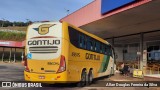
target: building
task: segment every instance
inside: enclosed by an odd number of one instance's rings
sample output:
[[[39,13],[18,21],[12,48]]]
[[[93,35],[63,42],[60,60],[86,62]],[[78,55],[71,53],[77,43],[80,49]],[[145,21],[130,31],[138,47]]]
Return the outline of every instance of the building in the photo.
[[[159,62],[160,60],[160,27],[159,22],[160,24],[160,17],[159,19],[160,14],[159,10],[160,6],[160,0],[94,0],[94,1],[65,17],[60,20],[61,21],[65,21],[70,23],[87,31],[107,40],[115,47],[115,51],[118,57],[117,58],[117,62],[135,62],[137,63],[139,68],[147,67],[147,63],[152,62]]]
[[[26,42],[22,41],[24,42],[12,41],[0,40],[0,57],[2,62],[11,62],[22,61],[24,56],[24,45],[25,47],[24,43]]]
[[[5,62],[13,62],[22,61],[24,56],[24,52],[25,42],[24,40],[26,31],[16,30],[20,28],[18,27],[4,27],[6,28],[2,27],[0,29],[0,37],[1,35],[0,42],[0,61]],[[22,28],[21,26],[20,29]]]

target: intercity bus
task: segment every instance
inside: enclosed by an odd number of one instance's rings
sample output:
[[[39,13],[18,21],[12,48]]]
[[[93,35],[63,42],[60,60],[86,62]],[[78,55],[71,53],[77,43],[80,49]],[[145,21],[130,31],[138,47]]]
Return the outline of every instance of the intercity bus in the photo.
[[[78,83],[82,85],[91,84],[93,80],[93,79],[109,75],[114,74],[115,68],[114,50],[113,47],[106,41],[94,35],[74,26],[66,22],[41,22],[39,23],[34,23],[28,26],[28,28],[26,37],[26,41],[25,56],[26,54],[25,64],[24,77],[26,81],[35,81],[47,83],[59,83],[80,82]]]

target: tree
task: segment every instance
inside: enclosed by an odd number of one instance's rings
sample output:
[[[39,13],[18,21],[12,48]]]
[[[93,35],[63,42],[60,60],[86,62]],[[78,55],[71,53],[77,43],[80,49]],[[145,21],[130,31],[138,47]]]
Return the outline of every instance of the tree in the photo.
[[[7,20],[0,20],[0,27],[4,27],[13,26],[27,26],[32,23],[32,21],[22,22],[15,22],[17,21],[11,22]]]

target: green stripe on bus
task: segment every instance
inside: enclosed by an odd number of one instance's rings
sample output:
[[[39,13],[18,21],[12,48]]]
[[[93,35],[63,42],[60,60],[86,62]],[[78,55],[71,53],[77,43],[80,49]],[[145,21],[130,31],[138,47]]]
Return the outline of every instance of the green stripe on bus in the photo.
[[[99,70],[99,73],[105,72],[107,69],[109,63],[110,57],[111,56],[105,55],[104,56],[101,66]]]

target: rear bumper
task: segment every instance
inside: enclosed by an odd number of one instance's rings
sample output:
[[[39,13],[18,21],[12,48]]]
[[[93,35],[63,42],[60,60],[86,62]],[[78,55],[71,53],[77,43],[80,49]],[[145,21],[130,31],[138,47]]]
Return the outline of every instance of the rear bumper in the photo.
[[[28,72],[24,71],[24,79],[27,81],[35,82],[48,83],[67,83],[67,76],[66,71],[61,73],[55,74],[47,74],[33,73]]]

